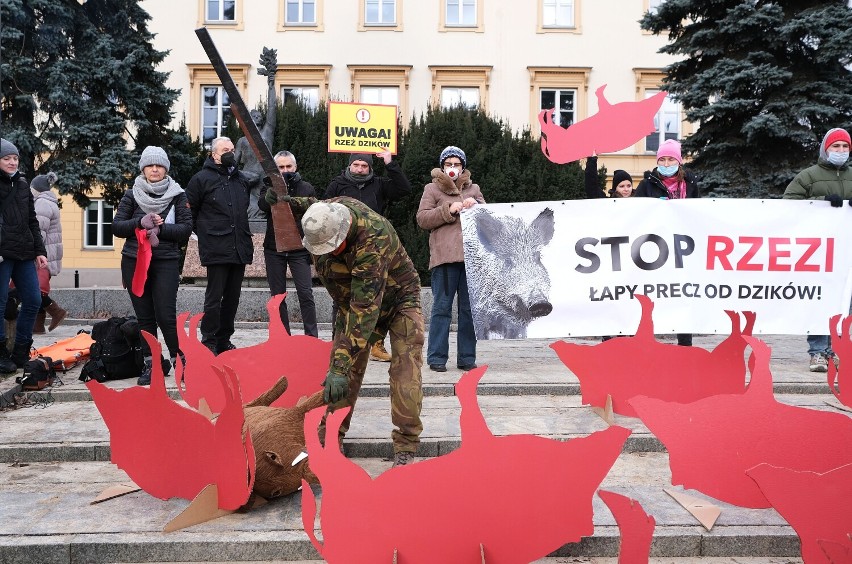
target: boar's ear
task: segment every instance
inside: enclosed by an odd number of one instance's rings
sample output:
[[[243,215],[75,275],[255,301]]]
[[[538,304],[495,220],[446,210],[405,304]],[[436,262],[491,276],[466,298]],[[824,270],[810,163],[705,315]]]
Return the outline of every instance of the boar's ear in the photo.
[[[477,228],[477,237],[487,252],[495,253],[499,251],[501,241],[507,236],[506,227],[501,221],[486,211],[481,211],[475,215],[475,219]]]
[[[554,212],[549,208],[545,208],[536,218],[531,224],[530,230],[538,234],[542,246],[547,245],[551,240],[554,234],[555,225],[554,218]]]
[[[280,456],[276,452],[272,451],[265,451],[264,455],[268,461],[274,465],[280,466],[284,466]]]

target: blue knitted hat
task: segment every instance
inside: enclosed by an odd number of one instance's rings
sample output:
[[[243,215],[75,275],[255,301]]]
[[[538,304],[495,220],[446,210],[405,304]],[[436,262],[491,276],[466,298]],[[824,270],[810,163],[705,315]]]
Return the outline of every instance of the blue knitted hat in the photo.
[[[462,162],[462,167],[466,169],[466,157],[464,152],[459,148],[455,146],[447,146],[441,153],[439,160],[439,166],[443,168],[444,161],[448,158],[452,156],[459,158]]]

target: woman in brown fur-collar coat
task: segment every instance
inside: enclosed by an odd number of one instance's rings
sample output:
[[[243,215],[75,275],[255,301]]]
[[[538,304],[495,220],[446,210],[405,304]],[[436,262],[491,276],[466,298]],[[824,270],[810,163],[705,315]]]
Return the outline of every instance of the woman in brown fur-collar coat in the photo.
[[[458,294],[458,318],[457,367],[465,371],[476,367],[476,340],[472,317],[465,270],[460,213],[479,203],[485,203],[479,186],[471,181],[470,171],[466,167],[466,156],[459,147],[449,146],[442,151],[439,160],[440,167],[432,170],[432,182],[425,187],[416,217],[418,225],[429,232],[431,283],[433,298],[427,350],[427,362],[431,370],[445,373],[449,352],[449,333],[454,297]]]

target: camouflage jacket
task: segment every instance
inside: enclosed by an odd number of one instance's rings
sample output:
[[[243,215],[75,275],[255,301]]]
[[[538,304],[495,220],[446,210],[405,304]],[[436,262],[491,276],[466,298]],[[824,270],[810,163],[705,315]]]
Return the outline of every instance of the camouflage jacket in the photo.
[[[420,286],[418,274],[389,220],[377,213],[361,202],[347,197],[337,197],[325,201],[342,203],[351,211],[353,221],[346,239],[346,248],[337,256],[330,253],[318,256],[312,255],[318,276],[339,308],[335,324],[335,338],[332,349],[330,371],[339,374],[347,374],[357,353],[386,335],[391,320],[397,312],[410,308],[420,308]],[[291,200],[291,207],[296,218],[300,219],[310,205],[319,201],[315,198],[296,197]]]

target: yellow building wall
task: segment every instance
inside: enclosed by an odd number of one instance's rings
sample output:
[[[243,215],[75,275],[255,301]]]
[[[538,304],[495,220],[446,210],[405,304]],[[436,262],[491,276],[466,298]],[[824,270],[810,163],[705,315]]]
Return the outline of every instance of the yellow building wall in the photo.
[[[62,225],[64,253],[63,262],[63,270],[78,269],[120,269],[121,250],[124,240],[114,237],[112,249],[88,249],[83,247],[84,237],[84,211],[69,195],[59,196],[61,203],[61,221]],[[94,199],[101,196],[100,191],[96,191],[90,196]]]

